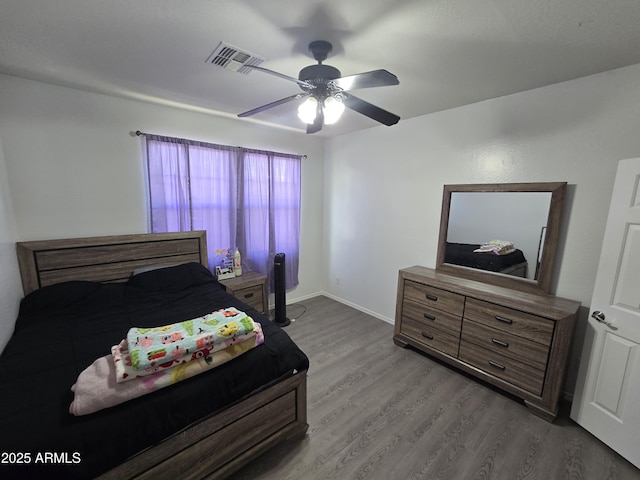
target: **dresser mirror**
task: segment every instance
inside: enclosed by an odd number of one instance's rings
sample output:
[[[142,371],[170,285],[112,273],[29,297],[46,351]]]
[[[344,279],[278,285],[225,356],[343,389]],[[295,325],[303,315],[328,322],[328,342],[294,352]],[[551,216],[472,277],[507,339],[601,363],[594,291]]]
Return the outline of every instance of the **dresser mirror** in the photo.
[[[566,182],[545,183],[463,184],[444,186],[436,270],[457,276],[523,291],[549,293],[557,247]]]

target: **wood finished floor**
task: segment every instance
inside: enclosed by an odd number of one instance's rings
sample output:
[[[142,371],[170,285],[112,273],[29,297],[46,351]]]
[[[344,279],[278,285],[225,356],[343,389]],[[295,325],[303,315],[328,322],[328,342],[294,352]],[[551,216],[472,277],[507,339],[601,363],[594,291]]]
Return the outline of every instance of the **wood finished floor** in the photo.
[[[308,382],[308,420],[310,427],[305,439],[279,446],[255,460],[230,478],[234,480],[261,480],[372,479],[376,480],[461,479],[479,480],[498,479],[591,480],[640,479],[640,471],[569,419],[565,407],[553,424],[536,417],[520,402],[425,356],[417,351],[398,347],[392,342],[393,326],[326,297],[317,297],[288,307],[288,316],[294,318],[306,308],[306,313],[285,329],[310,359]]]

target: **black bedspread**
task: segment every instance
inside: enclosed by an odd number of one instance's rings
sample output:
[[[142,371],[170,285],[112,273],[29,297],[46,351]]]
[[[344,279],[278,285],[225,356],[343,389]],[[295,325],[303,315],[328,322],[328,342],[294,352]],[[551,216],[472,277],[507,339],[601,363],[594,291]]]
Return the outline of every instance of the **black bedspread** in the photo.
[[[526,262],[525,256],[521,250],[517,249],[513,252],[505,255],[496,255],[492,253],[474,253],[474,250],[479,248],[480,244],[447,243],[445,253],[445,263],[449,263],[457,265],[475,268],[495,272],[499,272],[511,266],[521,263]]]
[[[285,332],[261,314],[226,293],[207,269],[195,263],[139,274],[123,284],[104,284],[89,282],[69,282],[42,288],[23,298],[15,331],[0,359],[0,391],[2,408],[0,415],[0,478],[89,478],[104,472],[142,450],[279,378],[308,368],[308,359]],[[109,354],[111,346],[123,339],[131,326],[153,327],[193,318],[227,306],[233,306],[246,312],[263,327],[265,342],[228,363],[190,379],[125,403],[87,416],[76,417],[67,412],[74,395],[70,390],[79,373],[99,357]]]

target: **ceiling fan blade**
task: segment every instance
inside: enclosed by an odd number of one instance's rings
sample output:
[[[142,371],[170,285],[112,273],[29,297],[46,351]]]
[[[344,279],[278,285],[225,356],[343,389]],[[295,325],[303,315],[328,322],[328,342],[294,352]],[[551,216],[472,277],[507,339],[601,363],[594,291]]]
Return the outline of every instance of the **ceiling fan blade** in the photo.
[[[269,69],[263,67],[252,65],[246,65],[243,67],[254,69],[268,74],[273,75],[286,80],[296,83],[301,86],[311,89],[316,87],[315,86],[307,82]]]
[[[261,112],[266,110],[289,102],[295,100],[306,97],[311,94],[308,93],[299,93],[264,105],[242,113],[238,114],[238,117],[247,117]]]
[[[321,130],[323,126],[324,120],[324,116],[322,108],[320,103],[317,108],[316,116],[313,124],[307,124],[307,134],[312,134],[317,132]]]
[[[361,73],[335,79],[332,82],[336,87],[342,90],[349,90],[384,86],[399,85],[399,80],[395,75],[383,69],[382,69]]]
[[[343,102],[345,106],[353,110],[388,126],[396,124],[400,119],[400,117],[394,114],[352,95],[343,92]]]

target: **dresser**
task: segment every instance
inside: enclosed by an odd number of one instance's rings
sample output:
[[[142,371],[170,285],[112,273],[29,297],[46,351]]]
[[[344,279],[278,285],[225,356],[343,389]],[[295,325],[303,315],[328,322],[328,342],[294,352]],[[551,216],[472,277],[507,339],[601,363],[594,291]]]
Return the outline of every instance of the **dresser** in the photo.
[[[429,268],[414,266],[399,271],[394,338],[394,343],[403,347],[409,345],[421,351],[518,397],[536,414],[550,421],[556,417],[569,351],[571,337],[580,303],[542,293],[530,293],[492,285],[439,272]]]
[[[269,315],[267,284],[267,276],[255,272],[247,272],[240,276],[228,279],[218,280],[219,283],[224,286],[226,291],[240,300],[264,314]]]

